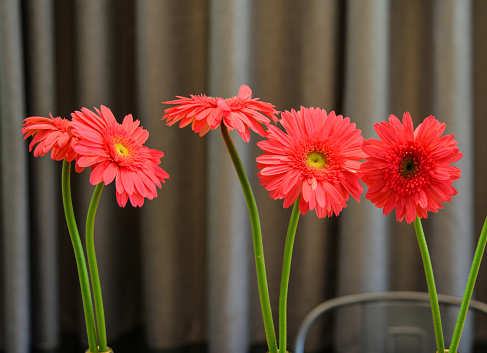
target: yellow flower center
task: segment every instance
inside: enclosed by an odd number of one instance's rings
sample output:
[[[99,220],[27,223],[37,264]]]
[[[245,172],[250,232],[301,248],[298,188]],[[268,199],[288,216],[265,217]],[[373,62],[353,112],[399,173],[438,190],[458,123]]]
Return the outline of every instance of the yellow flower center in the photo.
[[[118,154],[124,157],[126,157],[130,155],[128,148],[123,145],[124,144],[119,143],[115,143],[115,148]]]
[[[321,169],[325,167],[327,161],[325,156],[322,154],[317,152],[313,152],[307,155],[307,161],[308,165],[309,165],[316,168]]]

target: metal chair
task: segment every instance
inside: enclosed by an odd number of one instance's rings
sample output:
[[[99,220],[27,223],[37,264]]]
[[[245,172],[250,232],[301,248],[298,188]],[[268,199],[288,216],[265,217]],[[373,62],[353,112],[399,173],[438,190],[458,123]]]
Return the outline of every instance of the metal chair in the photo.
[[[332,317],[334,328],[338,325],[340,329],[335,331],[333,342],[333,352],[369,353],[404,353],[408,352],[423,353],[436,353],[436,344],[429,297],[428,293],[416,292],[378,292],[350,295],[336,298],[322,303],[316,307],[308,314],[300,325],[296,339],[294,353],[304,353],[305,342],[311,328],[318,318]],[[453,332],[462,298],[446,295],[438,295],[442,317],[446,349]],[[474,323],[479,323],[480,318],[487,325],[487,304],[472,299],[469,308],[466,325],[463,332],[459,352],[468,353],[471,349],[469,343],[472,339]],[[352,317],[345,313],[344,309],[354,313]]]

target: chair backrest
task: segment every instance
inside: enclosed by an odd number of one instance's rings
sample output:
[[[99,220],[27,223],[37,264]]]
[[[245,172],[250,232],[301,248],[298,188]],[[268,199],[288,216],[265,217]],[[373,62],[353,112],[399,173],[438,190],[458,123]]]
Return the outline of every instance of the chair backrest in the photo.
[[[304,353],[305,342],[309,331],[319,318],[332,317],[334,329],[333,348],[335,352],[368,353],[402,353],[411,352],[420,353],[424,352],[432,353],[436,351],[436,346],[429,295],[421,292],[380,292],[376,293],[363,293],[336,298],[322,303],[316,307],[308,314],[300,325],[296,339],[294,353]],[[438,295],[442,317],[445,338],[451,338],[462,299],[458,297],[443,295]],[[487,317],[487,304],[472,299],[467,318],[468,322],[463,334],[460,349],[460,353],[467,353],[470,349],[465,344],[471,331],[473,320],[478,316],[482,316],[485,321]],[[450,342],[444,341],[446,345]]]

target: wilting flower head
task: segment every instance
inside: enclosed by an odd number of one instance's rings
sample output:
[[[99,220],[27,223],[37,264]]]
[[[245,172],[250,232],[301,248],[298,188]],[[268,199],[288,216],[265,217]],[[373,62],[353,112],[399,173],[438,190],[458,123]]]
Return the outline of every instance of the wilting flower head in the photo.
[[[360,159],[366,158],[361,149],[363,139],[360,132],[350,120],[332,112],[328,114],[320,108],[307,108],[301,107],[300,111],[283,112],[280,122],[286,132],[272,125],[268,127],[267,140],[256,143],[265,153],[257,158],[260,182],[270,193],[270,197],[274,199],[284,199],[284,208],[290,207],[300,196],[299,205],[300,212],[304,214],[310,209],[315,209],[318,217],[338,215],[345,206],[350,194],[358,201],[363,189],[359,181],[360,173]]]
[[[169,104],[174,104],[175,106],[165,110],[165,114],[163,119],[167,119],[167,125],[173,125],[180,120],[180,127],[184,127],[192,123],[192,130],[202,136],[207,133],[210,129],[216,129],[223,122],[229,130],[236,129],[244,141],[249,142],[250,138],[249,128],[262,136],[265,136],[265,131],[260,124],[268,126],[270,122],[269,118],[276,122],[275,111],[274,107],[271,103],[262,102],[257,98],[252,98],[252,91],[248,86],[242,85],[237,96],[225,99],[218,97],[208,97],[202,94],[198,96],[192,95],[188,98],[178,96],[178,99],[162,103]]]
[[[449,202],[458,191],[451,185],[453,181],[460,178],[460,169],[449,164],[459,160],[462,156],[453,135],[441,136],[445,129],[446,125],[441,123],[432,116],[427,117],[414,131],[411,115],[405,112],[402,123],[394,114],[389,117],[389,122],[384,121],[373,126],[380,138],[364,140],[363,149],[368,155],[367,161],[362,164],[363,180],[369,187],[366,197],[387,214],[395,207],[397,220],[401,221],[405,218],[408,223],[413,222],[417,216],[421,218],[427,218],[427,211],[437,212],[442,206],[441,202]]]
[[[139,126],[139,120],[133,121],[132,115],[127,115],[121,125],[117,122],[111,111],[106,106],[101,106],[100,110],[96,109],[97,114],[85,108],[72,114],[73,133],[79,137],[79,143],[75,146],[75,150],[79,155],[78,162],[80,166],[91,168],[90,182],[94,185],[101,183],[109,184],[115,179],[117,202],[123,208],[129,199],[133,206],[142,206],[145,198],[152,199],[157,196],[156,184],[160,189],[165,178],[169,178],[168,174],[157,165],[161,163],[160,159],[164,156],[163,152],[148,148],[144,144],[149,135],[148,131]]]
[[[54,118],[50,113],[50,118],[35,116],[24,119],[24,123],[21,131],[24,136],[24,140],[33,135],[33,139],[29,145],[29,152],[37,144],[34,150],[34,157],[42,156],[51,151],[51,159],[58,161],[66,159],[69,163],[77,158],[77,154],[73,147],[78,143],[78,138],[73,136],[71,124],[69,120],[58,117]],[[83,169],[76,165],[78,173]]]

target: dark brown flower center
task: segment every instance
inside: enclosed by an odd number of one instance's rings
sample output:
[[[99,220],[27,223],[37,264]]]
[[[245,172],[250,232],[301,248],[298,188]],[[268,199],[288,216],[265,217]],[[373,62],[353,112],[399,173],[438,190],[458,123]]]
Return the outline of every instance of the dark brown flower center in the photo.
[[[394,148],[389,150],[386,157],[385,178],[387,185],[395,191],[404,196],[413,194],[430,184],[431,172],[435,167],[435,163],[424,148],[419,143],[412,141],[407,142]]]
[[[403,177],[408,178],[412,177],[416,172],[417,170],[417,164],[414,158],[408,157],[404,159],[403,159],[401,163],[402,173]]]

